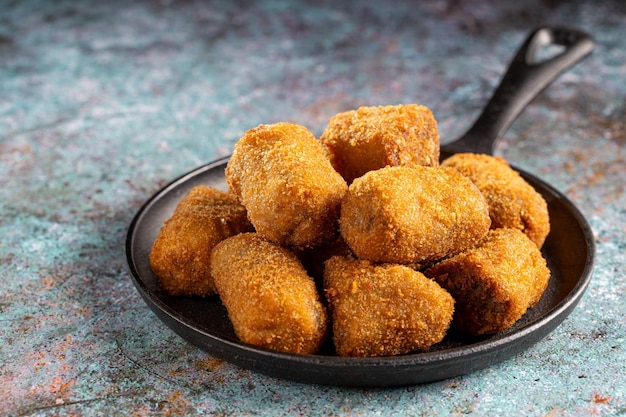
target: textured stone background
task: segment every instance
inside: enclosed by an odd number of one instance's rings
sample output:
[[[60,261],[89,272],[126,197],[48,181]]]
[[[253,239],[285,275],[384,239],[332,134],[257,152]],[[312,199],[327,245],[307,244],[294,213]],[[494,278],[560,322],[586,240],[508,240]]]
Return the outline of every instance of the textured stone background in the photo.
[[[626,226],[624,180],[626,173],[626,4],[622,1],[491,1],[299,2],[277,1],[242,2],[158,1],[0,1],[0,415],[477,415],[622,415],[626,414],[625,279]],[[593,55],[565,74],[537,99],[508,131],[496,152],[544,179],[569,196],[589,219],[597,240],[597,265],[589,290],[573,314],[549,336],[517,357],[469,375],[425,385],[394,389],[346,389],[306,385],[266,377],[215,359],[179,338],[155,317],[137,294],[125,266],[124,243],[128,225],[141,204],[167,182],[185,172],[228,153],[242,132],[261,123],[288,121],[303,124],[319,135],[330,115],[359,106],[416,102],[429,106],[437,117],[443,142],[451,140],[469,126],[487,100],[515,50],[532,28],[544,24],[567,24],[592,32],[598,45]]]

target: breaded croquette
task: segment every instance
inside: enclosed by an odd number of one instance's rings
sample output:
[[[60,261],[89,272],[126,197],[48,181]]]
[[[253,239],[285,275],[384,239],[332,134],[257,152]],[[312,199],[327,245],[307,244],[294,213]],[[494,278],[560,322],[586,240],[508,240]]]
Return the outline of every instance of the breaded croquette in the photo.
[[[151,249],[150,256],[150,266],[156,278],[165,291],[172,295],[206,296],[216,294],[215,285],[210,272],[210,256],[212,248],[221,240],[239,233],[251,231],[252,227],[247,218],[245,209],[233,195],[216,189],[204,186],[198,186],[191,189],[178,204],[172,216],[163,225]]]
[[[344,178],[349,183],[369,171],[389,166],[414,166],[418,165],[435,166],[439,165],[440,140],[436,121],[430,109],[422,105],[408,104],[370,107],[364,107],[338,114],[330,118],[327,126],[321,135],[320,140],[333,166]]]
[[[546,288],[550,277],[550,272],[542,255],[537,247],[527,236],[517,229],[502,228],[491,230],[480,245],[454,257],[443,261],[425,271],[425,275],[432,278],[451,293],[456,302],[456,310],[453,323],[454,328],[473,335],[489,334],[505,330],[516,322],[527,310],[538,302]]]
[[[474,182],[486,198],[492,223],[492,228],[514,228],[522,231],[541,249],[550,229],[549,216],[546,202],[541,195],[514,170],[510,166],[503,158],[484,154],[461,153],[451,156],[442,162],[443,166],[455,168]]]
[[[342,204],[340,220],[340,232],[350,247],[359,258],[379,262],[407,264],[440,259],[460,252],[472,246],[485,236],[489,229],[490,223],[486,202],[478,189],[472,182],[452,168],[418,166],[414,167],[388,167],[369,172],[353,182]]]
[[[226,180],[230,189],[240,200],[247,210],[249,218],[258,233],[265,238],[280,244],[295,247],[312,247],[333,237],[337,230],[337,220],[342,199],[347,190],[347,185],[341,176],[333,169],[320,144],[309,130],[301,126],[288,123],[278,123],[271,125],[261,125],[246,132],[237,143],[226,169]]]
[[[421,350],[426,350],[443,339],[453,318],[454,301],[450,294],[424,275],[405,266],[389,264],[374,264],[368,261],[336,256],[325,262],[324,286],[332,318],[333,336],[336,351],[338,355],[360,357],[396,355]]]
[[[218,292],[231,320],[236,334],[243,342],[279,351],[303,354],[312,354],[317,352],[326,338],[328,329],[328,317],[314,282],[295,255],[287,249],[267,240],[254,233],[244,233],[225,240],[216,245],[212,254],[211,268]]]

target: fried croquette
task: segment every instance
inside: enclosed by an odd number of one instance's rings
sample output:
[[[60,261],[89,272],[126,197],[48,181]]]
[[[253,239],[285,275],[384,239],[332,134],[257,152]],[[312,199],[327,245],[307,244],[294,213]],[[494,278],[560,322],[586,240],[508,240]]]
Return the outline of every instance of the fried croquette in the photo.
[[[486,198],[492,223],[492,228],[513,228],[523,231],[540,249],[550,231],[549,213],[546,202],[541,195],[514,170],[510,166],[503,158],[484,154],[461,153],[451,156],[442,162],[443,166],[455,168],[474,182]]]
[[[546,288],[551,275],[545,260],[536,245],[527,236],[517,229],[501,228],[490,231],[485,239],[480,245],[454,257],[445,260],[426,270],[425,275],[432,278],[451,293],[457,303],[453,324],[454,328],[472,335],[488,334],[502,331],[513,325],[527,310],[538,302]]]
[[[271,125],[261,125],[246,132],[237,143],[226,169],[226,180],[231,191],[236,194],[247,210],[249,218],[258,233],[265,238],[280,244],[295,247],[312,247],[333,237],[337,230],[337,220],[342,199],[347,190],[347,185],[341,176],[333,169],[320,144],[309,130],[301,126],[288,123],[278,123]]]
[[[414,166],[418,165],[435,166],[439,165],[440,140],[436,121],[431,111],[426,106],[414,104],[396,105],[365,107],[338,114],[330,118],[327,126],[321,135],[320,140],[333,166],[344,178],[349,183],[369,171],[389,166]]]
[[[367,173],[353,182],[342,204],[340,218],[340,233],[358,258],[379,262],[408,264],[439,259],[461,252],[477,243],[489,230],[490,222],[486,203],[478,188],[456,170],[450,168],[417,166],[413,167],[387,167]]]
[[[284,247],[266,240],[255,233],[245,233],[226,239],[215,246],[212,255],[211,269],[219,295],[227,311],[237,336],[243,342],[279,351],[303,354],[312,354],[317,352],[326,338],[328,330],[328,317],[312,278],[308,276],[304,268],[294,254]]]
[[[325,263],[324,284],[325,292],[332,318],[333,339],[337,355],[344,356],[363,357],[396,355],[421,350],[426,350],[444,338],[453,318],[454,302],[452,296],[435,282],[427,278],[421,273],[402,265],[386,264],[374,264],[368,261],[336,256],[331,258]]]
[[[213,295],[217,292],[210,271],[210,256],[212,248],[221,240],[239,233],[251,231],[253,227],[248,220],[245,209],[233,195],[207,186],[198,186],[191,189],[178,204],[172,216],[163,225],[151,249],[150,256],[150,266],[156,278],[164,290],[171,295],[206,296]]]

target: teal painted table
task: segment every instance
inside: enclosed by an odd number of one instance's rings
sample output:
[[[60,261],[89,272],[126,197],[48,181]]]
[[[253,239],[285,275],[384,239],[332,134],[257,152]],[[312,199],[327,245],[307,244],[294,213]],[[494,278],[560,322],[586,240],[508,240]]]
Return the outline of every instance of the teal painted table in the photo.
[[[454,415],[616,416],[626,414],[626,272],[626,199],[623,192],[626,169],[626,6],[620,1],[534,2],[390,2],[370,6],[354,2],[231,2],[138,1],[88,2],[0,1],[0,409],[0,415],[284,415],[355,416]],[[140,298],[127,271],[123,245],[129,223],[143,202],[171,179],[230,152],[241,133],[259,124],[288,121],[305,125],[319,136],[330,115],[360,106],[417,102],[432,108],[444,143],[453,139],[470,125],[489,97],[515,50],[531,29],[544,24],[567,24],[593,33],[597,44],[594,54],[561,77],[528,108],[506,134],[495,153],[557,187],[582,210],[594,230],[598,257],[591,285],[576,310],[550,335],[518,356],[471,374],[425,385],[388,389],[353,389],[308,385],[270,378],[221,361],[187,343],[159,321]]]

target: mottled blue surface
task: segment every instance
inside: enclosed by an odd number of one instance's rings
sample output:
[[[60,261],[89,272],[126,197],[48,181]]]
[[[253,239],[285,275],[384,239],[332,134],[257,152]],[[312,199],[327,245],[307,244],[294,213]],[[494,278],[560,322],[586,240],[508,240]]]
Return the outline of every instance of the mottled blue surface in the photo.
[[[385,415],[459,415],[614,416],[626,414],[626,306],[626,202],[623,179],[626,174],[626,4],[620,0],[475,2],[317,2],[260,1],[248,6],[243,2],[145,1],[72,2],[0,1],[0,415]],[[359,106],[419,102],[433,109],[444,143],[459,135],[477,116],[512,56],[529,31],[540,24],[567,24],[592,32],[598,44],[593,55],[561,77],[530,106],[506,134],[496,153],[544,179],[569,196],[587,217],[596,237],[597,263],[591,285],[577,309],[548,337],[516,357],[472,374],[435,383],[396,389],[347,389],[307,385],[269,378],[215,359],[179,338],[153,315],[135,290],[126,268],[124,241],[128,225],[141,204],[163,185],[179,175],[229,152],[241,133],[257,124],[284,121],[301,123],[319,135],[330,115]]]

